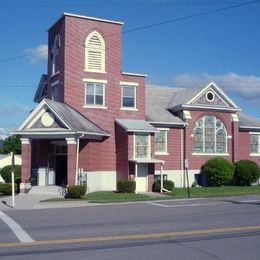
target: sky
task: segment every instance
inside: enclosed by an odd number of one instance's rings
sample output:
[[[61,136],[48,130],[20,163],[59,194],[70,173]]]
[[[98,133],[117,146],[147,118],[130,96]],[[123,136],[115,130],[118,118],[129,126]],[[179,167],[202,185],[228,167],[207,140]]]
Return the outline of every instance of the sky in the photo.
[[[244,112],[260,118],[260,35],[259,31],[260,19],[260,0],[253,1],[247,0],[120,0],[28,0],[0,0],[0,30],[1,34],[0,49],[0,138],[4,138],[10,135],[11,131],[17,128],[36,105],[33,100],[41,75],[47,72],[47,29],[65,12],[125,22],[122,28],[122,71],[148,74],[147,83],[175,87],[196,87],[215,81],[226,93]]]

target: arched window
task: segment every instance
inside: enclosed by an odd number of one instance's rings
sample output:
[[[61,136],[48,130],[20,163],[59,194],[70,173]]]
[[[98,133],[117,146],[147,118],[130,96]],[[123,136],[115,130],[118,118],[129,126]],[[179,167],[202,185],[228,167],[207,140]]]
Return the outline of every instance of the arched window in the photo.
[[[86,71],[97,72],[105,72],[105,43],[103,38],[97,31],[93,31],[95,32],[90,33],[86,39],[85,42],[85,69]]]
[[[60,37],[58,33],[55,37],[52,49],[52,75],[55,74],[59,73],[60,69]]]
[[[225,126],[223,122],[219,119],[214,116],[210,115],[206,115],[196,121],[195,126],[193,130],[193,152],[198,153],[212,153],[223,154],[227,153],[227,134]]]

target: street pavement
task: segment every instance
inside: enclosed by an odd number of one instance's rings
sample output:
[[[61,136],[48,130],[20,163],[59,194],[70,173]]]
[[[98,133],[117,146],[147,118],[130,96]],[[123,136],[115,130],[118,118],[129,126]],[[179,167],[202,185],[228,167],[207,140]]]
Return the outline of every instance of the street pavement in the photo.
[[[260,251],[260,196],[242,196],[235,197],[162,201],[97,205],[87,204],[72,208],[68,202],[61,202],[57,204],[64,208],[45,208],[41,209],[34,206],[29,210],[11,209],[3,211],[0,220],[0,259],[85,259],[201,259],[259,259]],[[13,221],[20,226],[15,227]],[[46,206],[53,203],[44,203]]]

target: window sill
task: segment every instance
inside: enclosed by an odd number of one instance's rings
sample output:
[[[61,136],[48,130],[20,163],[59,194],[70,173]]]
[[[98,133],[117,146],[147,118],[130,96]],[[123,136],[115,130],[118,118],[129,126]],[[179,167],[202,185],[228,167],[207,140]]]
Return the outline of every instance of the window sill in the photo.
[[[92,70],[84,69],[84,72],[89,72],[96,73],[107,74],[107,72],[105,71],[96,70]]]
[[[121,107],[120,110],[133,111],[138,111],[138,109],[137,108],[133,108]]]
[[[155,152],[155,155],[169,155],[169,153],[167,152]]]
[[[256,156],[260,157],[260,153],[250,153],[249,156]]]
[[[88,105],[84,105],[83,108],[88,108],[101,109],[107,109],[107,107],[103,106],[94,106]]]
[[[192,153],[192,155],[198,156],[196,155],[201,156],[229,156],[229,154],[227,153]]]
[[[60,73],[60,71],[56,72],[51,75],[51,79],[52,78]]]

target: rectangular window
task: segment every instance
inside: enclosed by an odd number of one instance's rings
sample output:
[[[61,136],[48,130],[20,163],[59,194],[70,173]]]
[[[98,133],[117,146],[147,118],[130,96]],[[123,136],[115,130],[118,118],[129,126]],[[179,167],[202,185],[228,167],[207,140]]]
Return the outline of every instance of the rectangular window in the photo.
[[[149,158],[149,134],[137,133],[135,135],[135,158]]]
[[[122,86],[122,107],[127,108],[136,108],[136,87],[134,86]]]
[[[255,134],[251,134],[250,137],[250,152],[253,153],[260,153],[259,146],[259,139],[260,135]]]
[[[86,83],[86,97],[85,101],[86,105],[97,106],[104,106],[104,84],[100,83]]]
[[[167,153],[167,130],[161,130],[157,133],[155,133],[155,152],[158,153]]]
[[[52,85],[52,100],[57,101],[59,101],[59,83],[55,83],[57,84]]]

